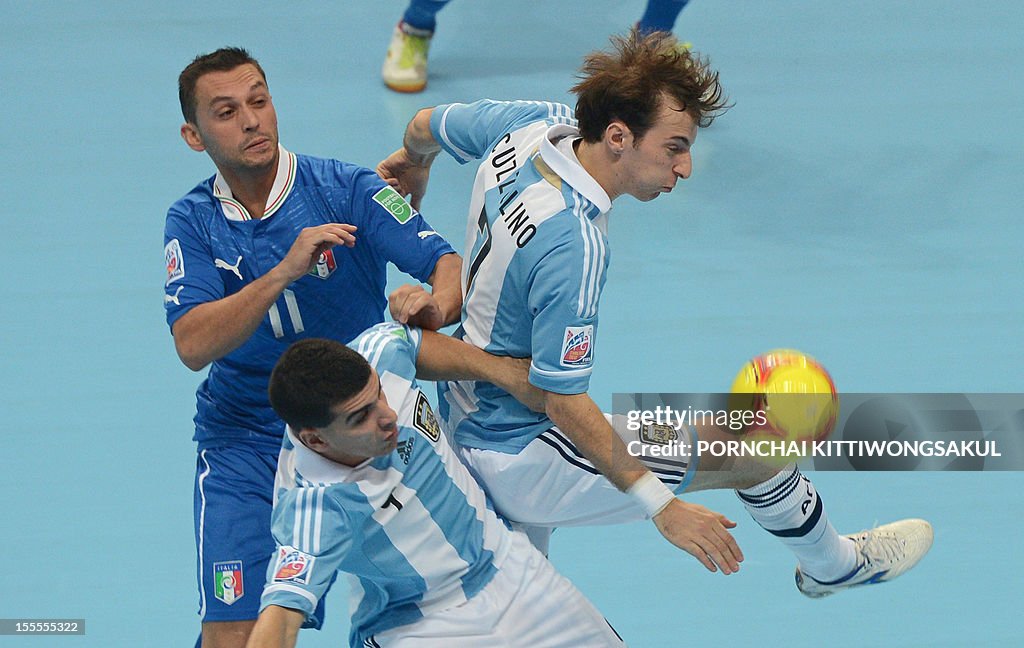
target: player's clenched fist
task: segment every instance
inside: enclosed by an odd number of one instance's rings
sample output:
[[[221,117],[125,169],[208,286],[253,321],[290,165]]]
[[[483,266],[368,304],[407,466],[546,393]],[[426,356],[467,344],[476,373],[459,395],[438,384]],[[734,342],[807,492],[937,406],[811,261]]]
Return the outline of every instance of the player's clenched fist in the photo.
[[[298,236],[285,257],[277,266],[277,270],[283,274],[289,283],[300,278],[310,271],[317,262],[322,253],[337,245],[354,246],[356,226],[348,224],[334,223],[330,223],[303,229]]]
[[[663,536],[675,545],[693,555],[710,571],[717,572],[716,565],[726,575],[739,571],[739,564],[744,558],[734,538],[727,530],[737,525],[725,516],[699,505],[685,502],[675,497],[653,520]]]
[[[389,295],[389,308],[392,318],[399,323],[412,325],[431,330],[437,330],[446,324],[444,314],[440,306],[432,294],[420,286],[414,285],[403,285]]]
[[[410,159],[406,150],[402,148],[393,153],[387,158],[379,163],[376,170],[378,175],[404,196],[408,196],[413,209],[419,209],[428,184],[430,168],[429,163],[423,164],[418,164]]]

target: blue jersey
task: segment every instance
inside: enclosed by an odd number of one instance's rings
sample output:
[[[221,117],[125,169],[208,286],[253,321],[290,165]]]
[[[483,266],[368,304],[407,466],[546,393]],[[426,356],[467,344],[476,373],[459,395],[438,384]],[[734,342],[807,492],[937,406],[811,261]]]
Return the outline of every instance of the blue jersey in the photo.
[[[414,376],[420,340],[420,331],[389,322],[371,328],[350,344],[375,367],[389,405],[396,413],[399,432],[396,450],[385,456],[372,458],[355,467],[340,465],[308,449],[288,430],[279,459],[272,526],[278,546],[276,560],[272,560],[260,605],[276,605],[299,610],[310,616],[338,569],[350,575],[351,644],[360,645],[370,635],[418,620],[426,614],[456,606],[478,593],[501,568],[513,536],[490,508],[484,494],[452,450]]]
[[[470,206],[462,279],[465,296],[460,337],[492,354],[531,358],[530,383],[560,395],[586,392],[595,357],[599,302],[609,260],[606,225],[611,202],[605,191],[581,166],[571,145],[579,138],[571,110],[565,105],[537,102],[484,102],[438,106],[432,111],[431,128],[435,139],[461,163],[485,157],[477,173]],[[544,415],[531,412],[504,391],[486,382],[460,381],[441,386],[441,411],[456,441],[464,446],[516,453],[553,423]]]
[[[263,218],[252,220],[219,174],[200,184],[170,208],[165,227],[165,253],[168,274],[165,289],[166,318],[170,326],[193,307],[232,295],[276,266],[284,258],[302,229],[327,223],[347,223],[357,226],[355,248],[337,246],[322,255],[311,273],[294,282],[279,297],[250,338],[237,349],[212,363],[208,376],[198,389],[195,439],[201,448],[232,442],[242,442],[278,449],[285,427],[272,410],[267,395],[269,376],[278,358],[292,342],[309,336],[348,342],[365,329],[384,320],[387,262],[423,282],[429,278],[440,256],[454,251],[400,196],[370,170],[342,162],[292,154],[282,148],[278,171]]]

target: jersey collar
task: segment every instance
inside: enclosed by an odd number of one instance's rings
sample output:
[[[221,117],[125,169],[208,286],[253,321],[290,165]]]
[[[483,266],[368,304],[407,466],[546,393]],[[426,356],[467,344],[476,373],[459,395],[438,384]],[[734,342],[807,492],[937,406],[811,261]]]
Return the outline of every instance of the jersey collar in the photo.
[[[602,214],[610,211],[612,204],[607,194],[595,179],[583,168],[571,147],[565,147],[565,152],[558,145],[561,140],[570,137],[574,138],[580,136],[577,128],[562,124],[549,127],[540,145],[540,154],[544,162],[559,176],[597,207]]]
[[[263,219],[271,217],[282,205],[290,193],[294,185],[296,170],[296,156],[285,149],[279,143],[279,163],[274,183],[269,194],[264,212]],[[224,215],[228,220],[237,221],[245,221],[252,220],[251,216],[240,202],[234,199],[231,189],[218,171],[214,179],[213,190],[214,195],[221,203]]]
[[[326,458],[310,449],[301,442],[290,427],[286,427],[286,432],[293,447],[294,468],[303,478],[311,482],[323,484],[355,481],[357,478],[356,471],[370,463],[374,458],[369,458],[357,466],[352,467],[341,464]]]

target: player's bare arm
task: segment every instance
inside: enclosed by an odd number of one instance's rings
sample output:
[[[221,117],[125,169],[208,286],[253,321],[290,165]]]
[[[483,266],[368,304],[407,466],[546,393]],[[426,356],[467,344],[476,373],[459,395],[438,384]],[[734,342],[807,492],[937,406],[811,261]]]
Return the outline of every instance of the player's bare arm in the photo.
[[[436,330],[459,319],[462,306],[462,294],[460,281],[462,264],[462,258],[457,254],[452,253],[441,256],[427,282],[433,287],[429,293],[422,286],[409,284],[401,286],[389,295],[389,311],[395,321],[430,330]]]
[[[283,260],[266,274],[246,286],[238,292],[218,300],[196,306],[175,322],[172,330],[178,355],[186,366],[194,371],[198,371],[242,345],[255,331],[270,307],[288,285],[305,275],[316,263],[321,253],[337,245],[354,246],[356,226],[346,224],[331,223],[303,229]]]
[[[298,632],[306,616],[300,611],[275,605],[269,605],[260,613],[245,648],[293,648],[296,644]]]
[[[442,334],[424,331],[417,361],[417,378],[434,381],[443,380],[478,380],[492,383],[506,391],[533,411],[544,412],[545,392],[528,383],[530,358],[516,358],[492,355],[474,346]]]
[[[656,478],[634,457],[629,454],[625,445],[587,393],[567,395],[548,392],[546,399],[546,414],[610,482],[622,491],[633,493],[633,487]],[[734,522],[700,505],[685,502],[675,497],[666,497],[667,503],[660,511],[654,512],[653,519],[657,528],[668,541],[694,556],[711,572],[721,569],[725,575],[738,571],[743,555],[728,529],[736,526]],[[659,483],[656,487],[663,492],[668,489]]]
[[[404,196],[408,196],[413,207],[418,210],[428,183],[430,167],[434,159],[441,150],[441,146],[434,138],[430,130],[430,119],[433,109],[427,108],[419,111],[409,123],[405,132],[402,147],[377,165],[377,173]]]

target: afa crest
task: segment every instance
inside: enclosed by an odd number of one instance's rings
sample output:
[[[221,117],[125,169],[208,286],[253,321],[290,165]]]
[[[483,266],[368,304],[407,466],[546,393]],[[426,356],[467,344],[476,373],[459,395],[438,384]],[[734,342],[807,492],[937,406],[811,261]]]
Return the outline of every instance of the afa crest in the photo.
[[[648,424],[642,426],[640,432],[640,440],[646,444],[663,445],[669,445],[679,439],[678,433],[673,426],[664,424]]]
[[[418,392],[414,415],[413,423],[415,428],[433,443],[435,443],[440,439],[441,433],[441,428],[434,414],[426,397],[422,392]]]

